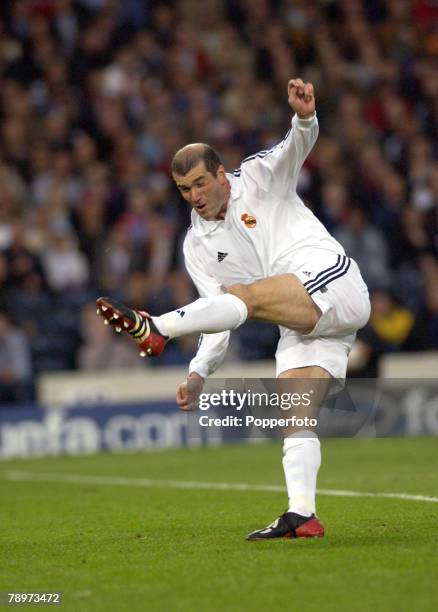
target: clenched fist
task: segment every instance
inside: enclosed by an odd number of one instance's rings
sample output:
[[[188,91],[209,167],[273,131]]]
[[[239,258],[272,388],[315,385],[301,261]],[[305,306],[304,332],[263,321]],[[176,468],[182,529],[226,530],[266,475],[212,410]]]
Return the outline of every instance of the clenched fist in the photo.
[[[298,79],[291,79],[288,83],[288,102],[291,107],[300,118],[308,118],[314,115],[315,109],[314,86],[310,83],[304,83],[302,79],[296,78]]]

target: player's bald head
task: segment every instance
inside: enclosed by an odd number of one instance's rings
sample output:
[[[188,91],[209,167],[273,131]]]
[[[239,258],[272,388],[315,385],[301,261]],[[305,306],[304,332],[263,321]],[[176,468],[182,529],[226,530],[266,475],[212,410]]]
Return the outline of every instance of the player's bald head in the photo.
[[[211,147],[204,143],[192,143],[178,150],[172,161],[171,168],[173,175],[184,176],[194,167],[203,160],[206,170],[216,177],[218,168],[222,165],[222,163],[216,151]]]

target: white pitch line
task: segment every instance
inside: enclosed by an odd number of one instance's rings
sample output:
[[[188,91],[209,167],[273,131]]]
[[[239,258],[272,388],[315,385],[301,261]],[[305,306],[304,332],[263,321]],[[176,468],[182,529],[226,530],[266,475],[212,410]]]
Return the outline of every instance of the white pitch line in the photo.
[[[39,473],[12,471],[6,471],[3,479],[10,481],[41,482],[72,483],[70,484],[140,487],[154,487],[184,489],[222,490],[274,492],[285,492],[285,486],[276,485],[239,483],[229,483],[190,481],[162,480],[120,477],[73,474]],[[341,497],[360,497],[385,498],[438,503],[438,497],[400,493],[370,492],[328,489],[318,489],[317,493],[321,495]]]

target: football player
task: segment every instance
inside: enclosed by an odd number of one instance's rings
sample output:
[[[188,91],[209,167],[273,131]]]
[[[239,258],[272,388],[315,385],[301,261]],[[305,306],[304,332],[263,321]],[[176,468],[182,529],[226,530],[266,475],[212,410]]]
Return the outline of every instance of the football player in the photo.
[[[280,338],[276,353],[277,377],[302,388],[306,381],[317,382],[318,389],[310,408],[310,415],[316,417],[331,378],[345,379],[348,356],[357,330],[366,324],[370,313],[368,290],[355,263],[301,200],[296,191],[299,172],[319,133],[313,85],[296,78],[288,82],[288,102],[294,113],[289,130],[282,141],[270,149],[258,152],[242,161],[240,168],[228,174],[216,152],[204,143],[189,144],[175,154],[172,164],[172,175],[183,198],[192,209],[192,224],[185,239],[183,250],[187,269],[198,290],[200,299],[157,317],[132,309],[109,298],[98,299],[98,313],[119,331],[124,330],[136,339],[142,356],[160,354],[169,340],[199,331],[203,336],[196,355],[191,362],[187,380],[178,388],[176,398],[180,409],[187,410],[195,404],[205,379],[218,368],[226,352],[230,333],[248,320],[269,322],[279,326]],[[268,526],[248,534],[248,540],[256,540],[283,537],[315,537],[324,535],[324,527],[316,516],[315,501],[317,475],[321,462],[320,443],[314,430],[296,427],[288,430],[283,440],[283,465],[289,501],[288,510]]]

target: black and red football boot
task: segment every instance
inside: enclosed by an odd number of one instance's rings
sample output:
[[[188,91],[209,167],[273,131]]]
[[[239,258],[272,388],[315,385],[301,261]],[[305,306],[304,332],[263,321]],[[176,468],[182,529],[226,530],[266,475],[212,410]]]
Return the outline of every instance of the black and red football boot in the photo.
[[[119,333],[123,331],[127,332],[137,343],[140,350],[140,356],[157,356],[161,354],[168,340],[168,337],[160,333],[156,327],[151,317],[148,313],[130,308],[109,297],[101,297],[96,300],[97,310],[97,315],[102,316],[106,325],[111,325]]]
[[[246,540],[264,540],[278,538],[303,538],[324,537],[324,528],[318,518],[313,515],[307,517],[291,512],[285,512],[272,523],[263,529],[254,531],[247,536]]]

